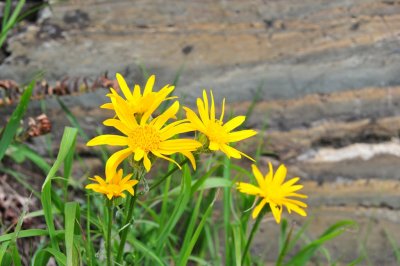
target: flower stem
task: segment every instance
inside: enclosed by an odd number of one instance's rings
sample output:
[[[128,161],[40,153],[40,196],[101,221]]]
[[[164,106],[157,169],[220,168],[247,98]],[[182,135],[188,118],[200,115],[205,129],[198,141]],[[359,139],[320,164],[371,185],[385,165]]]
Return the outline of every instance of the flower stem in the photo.
[[[259,214],[253,226],[248,239],[246,243],[246,245],[243,252],[242,257],[241,265],[244,265],[245,260],[247,256],[247,254],[253,239],[255,234],[257,231],[261,221],[263,218],[263,213],[259,213]]]
[[[107,232],[107,244],[106,248],[107,260],[107,266],[112,266],[112,262],[111,257],[112,257],[111,246],[111,231],[113,220],[113,204],[112,200],[107,200],[108,219]]]
[[[177,166],[176,166],[173,168],[168,172],[163,177],[158,180],[150,187],[150,191],[155,188],[163,182],[171,175],[180,168]],[[187,158],[178,164],[181,166],[182,166],[189,162],[189,158],[188,160]]]
[[[123,252],[127,237],[129,231],[129,227],[128,223],[131,221],[133,213],[135,202],[137,197],[136,196],[130,196],[129,199],[128,205],[128,210],[125,216],[124,223],[124,227],[122,231],[120,233],[120,242],[117,255],[116,261],[117,263],[121,263]]]

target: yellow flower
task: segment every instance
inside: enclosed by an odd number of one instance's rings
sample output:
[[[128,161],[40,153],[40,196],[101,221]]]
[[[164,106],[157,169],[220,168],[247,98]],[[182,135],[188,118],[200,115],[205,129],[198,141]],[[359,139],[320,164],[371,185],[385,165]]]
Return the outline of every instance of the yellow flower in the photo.
[[[111,98],[114,109],[119,119],[110,119],[103,121],[104,125],[114,127],[121,132],[125,136],[107,134],[98,136],[94,138],[87,143],[88,146],[104,145],[121,146],[125,146],[125,148],[113,154],[106,163],[106,172],[113,172],[123,160],[132,154],[135,161],[142,161],[147,172],[151,170],[151,157],[158,157],[172,162],[178,165],[178,163],[166,156],[176,153],[180,153],[187,157],[195,169],[195,159],[191,152],[202,146],[200,143],[192,139],[181,139],[173,138],[178,134],[192,131],[186,120],[179,120],[166,125],[167,121],[175,116],[179,108],[179,103],[175,102],[163,113],[153,119],[149,122],[153,110],[149,109],[140,117],[140,121],[136,121],[133,113],[124,105],[119,105],[115,98]]]
[[[99,176],[95,176],[89,179],[98,183],[89,184],[84,188],[91,189],[96,192],[104,194],[110,201],[114,197],[121,197],[125,198],[126,196],[123,191],[128,191],[133,197],[134,191],[133,187],[138,183],[138,180],[131,180],[132,174],[127,175],[122,179],[123,172],[121,168],[118,172],[114,172],[113,176],[107,176],[106,172],[106,179],[109,179],[109,181],[106,181]]]
[[[292,210],[302,216],[307,216],[306,212],[302,208],[307,208],[307,205],[300,201],[288,197],[307,198],[307,195],[295,193],[303,187],[302,185],[294,185],[299,179],[299,177],[295,177],[284,183],[283,183],[286,177],[287,169],[284,164],[280,165],[274,176],[273,171],[272,164],[269,162],[269,172],[264,178],[257,166],[253,165],[252,166],[253,173],[258,183],[258,187],[251,184],[241,182],[237,183],[237,188],[240,192],[251,195],[255,195],[262,198],[261,202],[254,209],[252,216],[255,219],[267,202],[269,204],[273,215],[277,223],[280,223],[283,206],[285,206],[290,214]]]
[[[208,98],[205,90],[203,90],[203,100],[199,98],[197,100],[197,104],[199,116],[192,110],[190,108],[184,107],[187,118],[190,122],[193,129],[202,132],[208,139],[208,149],[214,151],[222,150],[228,157],[241,158],[242,155],[254,161],[252,158],[238,150],[228,145],[230,143],[239,141],[253,136],[258,133],[254,130],[243,130],[232,132],[235,128],[240,126],[245,120],[246,116],[239,116],[235,117],[224,124],[223,120],[224,116],[225,102],[225,98],[222,103],[222,110],[220,118],[216,119],[214,100],[214,98],[211,90],[210,92],[211,98],[211,106],[209,106]]]
[[[111,93],[106,96],[113,98],[120,104],[126,105],[132,114],[143,114],[150,109],[154,110],[165,100],[176,98],[176,97],[166,97],[174,90],[174,86],[166,85],[161,90],[157,92],[153,92],[153,88],[155,81],[155,76],[153,75],[149,77],[145,86],[144,90],[142,95],[140,86],[136,84],[134,87],[133,93],[129,88],[125,80],[121,74],[117,73],[116,76],[119,86],[126,99],[125,101],[113,88],[110,89]],[[113,103],[106,103],[101,106],[101,108],[108,109],[114,109]]]

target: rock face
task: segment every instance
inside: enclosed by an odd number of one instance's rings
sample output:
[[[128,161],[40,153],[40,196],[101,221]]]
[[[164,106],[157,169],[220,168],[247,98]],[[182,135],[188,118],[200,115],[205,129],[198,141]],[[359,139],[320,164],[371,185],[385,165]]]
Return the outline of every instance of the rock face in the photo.
[[[398,36],[400,32],[400,5],[398,1],[355,0],[325,1],[317,0],[297,1],[293,0],[273,1],[250,0],[191,2],[174,1],[153,1],[142,0],[109,2],[101,1],[71,1],[67,3],[54,5],[52,16],[38,25],[29,26],[26,31],[13,37],[9,45],[10,55],[0,67],[0,78],[10,78],[25,82],[38,70],[45,70],[45,75],[49,80],[67,76],[95,76],[105,71],[126,73],[131,80],[140,81],[139,64],[145,66],[150,72],[158,75],[161,82],[171,81],[183,64],[184,68],[179,92],[190,96],[197,95],[202,88],[213,88],[218,97],[230,94],[232,100],[251,99],[252,92],[259,86],[264,87],[263,99],[295,97],[310,93],[322,93],[371,86],[391,86],[400,84],[400,54]]]
[[[246,125],[259,129],[261,137],[248,142],[243,148],[253,155],[256,146],[262,143],[260,167],[266,170],[266,162],[272,160],[276,165],[280,160],[289,166],[289,176],[302,176],[309,199],[312,236],[323,231],[329,225],[340,219],[353,219],[359,222],[359,230],[350,231],[329,246],[333,257],[346,264],[363,254],[374,265],[395,265],[396,259],[388,241],[386,232],[399,241],[400,232],[396,229],[400,222],[399,170],[400,154],[399,134],[400,130],[400,1],[352,0],[324,1],[320,0],[208,1],[118,1],[112,2],[75,0],[53,6],[52,13],[45,12],[38,24],[30,25],[10,38],[8,48],[10,54],[0,66],[0,79],[12,79],[25,83],[39,70],[44,70],[46,79],[53,82],[64,77],[96,77],[103,72],[122,72],[130,80],[143,84],[142,68],[157,75],[157,84],[171,83],[183,65],[176,93],[192,104],[203,88],[213,88],[218,102],[225,96],[230,108],[239,115],[253,109]],[[85,130],[91,133],[105,115],[96,108],[105,100],[104,93],[99,91],[80,96],[68,96],[63,98]],[[47,103],[56,128],[62,129],[68,122],[55,101],[50,99]],[[253,252],[265,253],[265,240],[275,233],[269,231],[274,225],[266,224],[266,237],[261,234]],[[32,113],[39,113],[38,104],[33,104]],[[273,260],[274,256],[268,255],[267,260]],[[267,254],[276,252],[272,247]]]

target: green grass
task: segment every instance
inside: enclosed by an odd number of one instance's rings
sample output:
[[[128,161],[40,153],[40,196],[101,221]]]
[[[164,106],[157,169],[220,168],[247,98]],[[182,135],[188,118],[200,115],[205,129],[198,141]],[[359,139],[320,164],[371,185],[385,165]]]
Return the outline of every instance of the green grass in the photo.
[[[181,163],[182,171],[173,164],[160,166],[159,171],[153,170],[150,176],[146,176],[136,188],[136,195],[110,202],[100,195],[84,189],[87,182],[85,176],[77,176],[74,170],[75,162],[84,162],[75,149],[78,136],[85,142],[90,138],[80,125],[78,120],[63,102],[57,99],[72,127],[66,127],[62,139],[48,138],[48,148],[58,142],[59,148],[55,159],[45,160],[29,147],[15,139],[19,121],[23,116],[28,104],[32,89],[31,84],[22,97],[2,135],[2,156],[9,154],[15,163],[23,163],[27,160],[36,165],[45,176],[41,189],[36,188],[29,183],[30,177],[5,166],[0,166],[0,171],[12,177],[41,201],[41,209],[33,212],[23,212],[12,232],[0,236],[0,265],[21,265],[22,259],[17,240],[40,236],[41,242],[32,249],[31,265],[46,265],[50,258],[54,258],[58,265],[152,265],[264,265],[262,259],[251,253],[252,241],[259,231],[259,226],[270,226],[279,232],[279,238],[273,241],[266,241],[266,245],[277,245],[280,254],[268,255],[269,260],[275,260],[277,265],[305,265],[325,252],[324,244],[340,235],[349,227],[355,226],[353,221],[337,221],[316,239],[307,239],[307,223],[296,229],[283,220],[280,226],[274,223],[262,224],[264,218],[271,215],[267,207],[255,222],[250,218],[251,211],[247,211],[254,205],[255,197],[235,192],[235,183],[239,180],[248,180],[254,184],[255,180],[250,170],[238,165],[239,161],[230,159],[220,154],[206,154],[197,159],[198,170],[193,171],[187,160],[177,156],[172,157]],[[20,229],[26,217],[42,219],[45,223],[45,229]],[[260,134],[255,159],[259,160],[264,144],[264,137]],[[95,153],[99,160],[104,162],[108,155],[106,149]],[[174,83],[178,83],[183,66],[176,75]],[[53,158],[52,149],[47,149],[49,158]],[[393,248],[397,253],[398,249],[393,243]],[[333,265],[327,256],[327,262]],[[255,106],[256,97],[251,107]]]

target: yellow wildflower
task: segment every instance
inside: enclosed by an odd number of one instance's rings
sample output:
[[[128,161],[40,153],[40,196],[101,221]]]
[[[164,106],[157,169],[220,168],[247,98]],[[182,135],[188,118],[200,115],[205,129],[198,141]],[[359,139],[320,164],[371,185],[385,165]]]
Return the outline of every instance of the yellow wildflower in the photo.
[[[240,192],[251,195],[254,195],[262,198],[261,202],[254,209],[252,215],[254,219],[258,216],[260,212],[267,202],[269,204],[273,215],[277,223],[280,223],[283,206],[285,206],[290,214],[292,210],[302,216],[307,216],[306,212],[301,208],[305,208],[308,206],[301,201],[289,198],[290,197],[307,198],[307,195],[295,193],[303,187],[302,185],[294,185],[299,179],[299,177],[295,177],[284,183],[283,183],[286,177],[287,169],[283,164],[279,166],[274,176],[273,171],[272,164],[269,162],[269,173],[264,178],[257,166],[253,165],[252,166],[253,173],[259,186],[255,186],[251,184],[241,182],[237,183],[237,188]]]
[[[176,97],[166,97],[174,90],[174,86],[167,85],[163,87],[160,91],[156,92],[153,91],[153,87],[155,82],[155,75],[149,76],[142,95],[140,86],[136,84],[134,88],[133,92],[131,91],[122,75],[117,72],[116,76],[119,86],[122,92],[126,99],[125,101],[113,88],[110,89],[111,93],[107,95],[110,99],[115,98],[115,101],[120,105],[125,105],[129,109],[132,114],[137,114],[141,115],[150,109],[154,110],[165,100],[176,98]],[[102,104],[101,108],[108,109],[114,109],[114,105],[111,101],[111,103]]]
[[[129,192],[133,197],[134,191],[133,187],[138,183],[138,180],[131,180],[132,174],[127,175],[122,179],[123,172],[121,168],[118,172],[114,172],[113,176],[107,176],[106,172],[106,177],[107,181],[96,175],[94,178],[89,179],[98,183],[89,184],[84,188],[91,189],[96,192],[104,194],[110,201],[114,197],[121,197],[125,198],[126,196],[123,191]]]
[[[190,108],[184,107],[187,118],[190,122],[193,130],[197,130],[204,134],[208,139],[207,147],[209,150],[216,151],[220,150],[225,153],[228,157],[241,158],[242,155],[254,161],[252,158],[238,150],[228,145],[230,143],[239,141],[253,136],[258,133],[254,130],[243,130],[232,132],[235,128],[240,126],[245,120],[246,116],[239,116],[235,117],[224,124],[223,120],[224,116],[225,102],[225,98],[222,103],[222,110],[220,118],[216,119],[214,99],[212,92],[210,90],[211,100],[211,106],[209,106],[208,98],[205,90],[203,90],[203,100],[199,98],[197,100],[197,104],[199,116],[192,110]]]
[[[179,108],[179,103],[175,102],[164,112],[153,119],[149,122],[153,110],[149,109],[140,117],[140,121],[137,121],[129,108],[124,105],[119,105],[115,98],[111,98],[114,109],[119,119],[109,119],[104,121],[104,125],[114,127],[121,132],[125,136],[107,134],[98,136],[94,138],[87,143],[88,146],[104,145],[121,146],[127,147],[113,154],[106,163],[106,172],[113,172],[123,160],[132,154],[135,161],[142,161],[147,173],[151,168],[151,157],[155,156],[172,162],[178,165],[177,162],[166,156],[176,153],[180,153],[187,157],[195,169],[195,160],[191,152],[202,146],[200,143],[192,139],[179,139],[173,138],[178,134],[192,131],[186,120],[179,120],[166,125],[167,121],[175,116]]]

